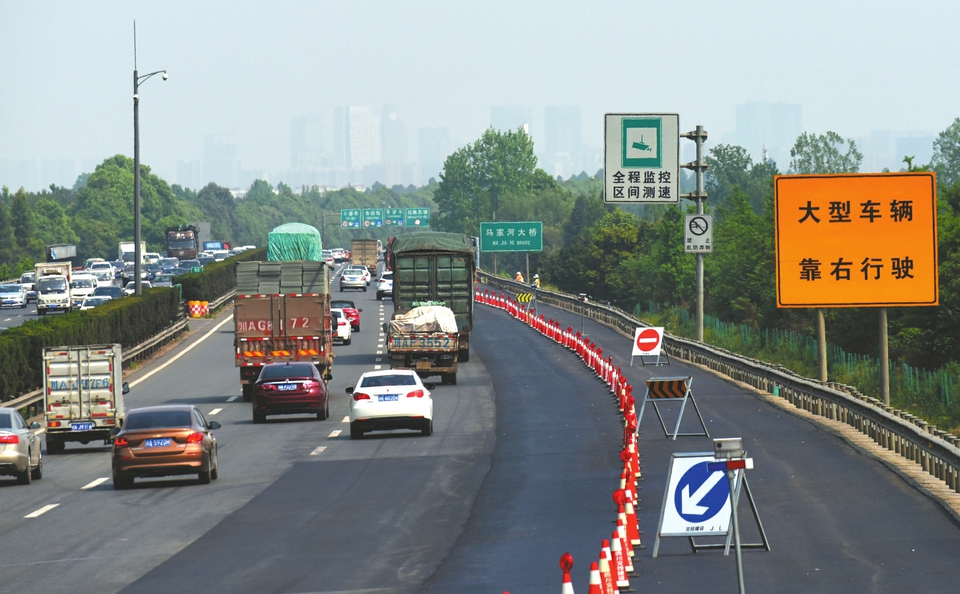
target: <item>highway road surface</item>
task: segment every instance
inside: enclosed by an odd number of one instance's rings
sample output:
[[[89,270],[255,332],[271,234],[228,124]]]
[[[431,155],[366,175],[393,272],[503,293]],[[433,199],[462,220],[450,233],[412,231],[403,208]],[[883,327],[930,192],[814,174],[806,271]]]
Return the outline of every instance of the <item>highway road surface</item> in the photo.
[[[410,432],[374,433],[361,440],[349,440],[346,388],[363,372],[387,364],[378,321],[389,318],[392,305],[371,291],[342,294],[362,307],[362,329],[348,346],[337,346],[330,420],[275,416],[265,425],[252,425],[250,404],[242,402],[233,356],[231,312],[193,324],[190,339],[130,375],[129,407],[185,401],[200,406],[209,419],[219,421],[221,478],[206,486],[189,479],[142,479],[130,492],[111,489],[108,449],[101,444],[69,445],[64,455],[45,457],[45,478],[25,487],[0,478],[0,592],[163,593],[185,589],[229,593],[529,593],[559,590],[558,558],[565,550],[573,553],[575,589],[586,592],[588,566],[613,528],[612,491],[618,486],[620,425],[609,392],[573,355],[500,312],[478,304],[470,362],[461,364],[457,385],[435,387],[435,434],[427,438]],[[852,592],[955,591],[960,553],[960,529],[941,508],[881,465],[831,434],[703,371],[674,362],[667,370],[637,367],[628,372],[639,397],[643,379],[653,374],[694,375],[694,392],[713,436],[742,436],[757,466],[748,476],[773,550],[744,553],[747,589],[768,592]],[[705,437],[667,441],[653,417],[644,417],[642,427],[641,527],[646,548],[638,552],[633,588],[643,592],[735,591],[734,559],[715,551],[692,554],[684,539],[666,539],[656,560],[650,556],[670,452],[710,450]],[[631,341],[589,320],[584,324],[591,336],[626,366]],[[566,325],[579,326],[579,317],[544,308]],[[744,512],[745,540],[755,538]]]

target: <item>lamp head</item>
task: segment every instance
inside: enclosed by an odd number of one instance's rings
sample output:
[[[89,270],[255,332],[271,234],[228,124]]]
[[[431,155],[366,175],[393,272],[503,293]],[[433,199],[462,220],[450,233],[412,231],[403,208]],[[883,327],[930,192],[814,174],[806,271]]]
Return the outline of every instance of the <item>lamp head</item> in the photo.
[[[162,75],[162,79],[166,81],[169,77],[168,73],[165,71],[163,71]]]

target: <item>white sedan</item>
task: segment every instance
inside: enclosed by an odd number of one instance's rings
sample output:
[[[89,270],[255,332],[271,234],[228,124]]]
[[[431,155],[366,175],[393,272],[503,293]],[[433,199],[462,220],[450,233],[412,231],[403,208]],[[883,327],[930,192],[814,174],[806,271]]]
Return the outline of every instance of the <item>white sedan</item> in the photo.
[[[431,383],[424,384],[413,370],[386,370],[363,373],[355,387],[348,387],[345,392],[352,395],[350,402],[350,439],[361,439],[365,432],[377,430],[408,429],[419,430],[424,437],[433,433],[433,403],[430,391],[436,385]]]
[[[135,292],[135,281],[129,281],[125,286],[123,290],[126,295],[133,295]],[[141,283],[141,289],[147,289],[152,288],[152,284],[148,281],[142,280]]]
[[[372,280],[372,276],[367,267],[362,265],[348,265],[344,272],[345,274],[352,271],[355,271],[361,274],[367,286],[371,284]]]
[[[331,322],[334,331],[333,335],[334,341],[339,341],[344,345],[349,345],[352,341],[352,327],[348,318],[342,309],[332,308],[331,313],[332,318]]]

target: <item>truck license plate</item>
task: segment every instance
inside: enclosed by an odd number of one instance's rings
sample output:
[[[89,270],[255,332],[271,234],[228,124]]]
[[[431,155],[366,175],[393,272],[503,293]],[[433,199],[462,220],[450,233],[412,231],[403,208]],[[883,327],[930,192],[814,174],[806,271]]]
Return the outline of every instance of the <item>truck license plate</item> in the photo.
[[[430,361],[418,361],[416,364],[416,369],[427,370],[431,369],[432,365]]]
[[[95,427],[93,422],[79,422],[77,423],[71,423],[71,431],[86,431],[91,430]]]

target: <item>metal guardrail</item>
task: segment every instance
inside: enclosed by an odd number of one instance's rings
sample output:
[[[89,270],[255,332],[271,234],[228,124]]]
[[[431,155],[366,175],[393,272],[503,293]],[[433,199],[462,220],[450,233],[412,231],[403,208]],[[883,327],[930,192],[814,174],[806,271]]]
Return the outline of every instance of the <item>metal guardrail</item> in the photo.
[[[668,334],[663,346],[671,356],[700,365],[757,389],[783,398],[795,406],[816,415],[847,424],[868,436],[879,445],[920,465],[924,471],[941,480],[955,492],[960,493],[960,438],[942,430],[911,414],[882,404],[879,400],[861,394],[853,388],[832,382],[825,384],[796,374],[780,366],[741,356],[732,352]],[[540,289],[537,293],[537,300],[590,318],[617,329],[631,339],[637,326],[650,326],[618,308],[589,302],[581,303],[576,296]],[[482,281],[506,293],[529,292],[530,286],[480,272]]]
[[[123,364],[142,360],[153,354],[157,350],[186,331],[189,321],[185,314],[181,312],[181,317],[170,326],[141,343],[123,352],[122,360]],[[19,408],[30,407],[27,417],[32,417],[41,412],[33,410],[38,402],[43,401],[43,388],[22,395],[17,398],[1,403],[4,407],[21,409]],[[210,303],[210,307],[213,311],[235,297],[235,291],[231,291]]]

